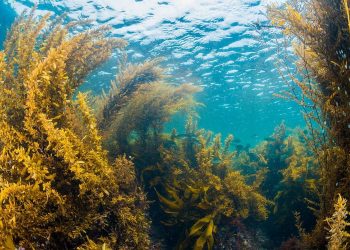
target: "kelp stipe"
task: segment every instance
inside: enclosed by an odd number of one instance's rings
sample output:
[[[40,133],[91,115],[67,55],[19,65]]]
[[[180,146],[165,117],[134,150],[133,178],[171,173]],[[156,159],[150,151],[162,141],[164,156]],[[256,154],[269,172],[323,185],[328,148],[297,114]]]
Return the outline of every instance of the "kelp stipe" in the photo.
[[[19,246],[30,249],[59,249],[92,248],[95,244],[108,248],[143,249],[149,245],[148,231],[149,225],[146,215],[147,202],[144,195],[136,185],[133,163],[124,157],[119,157],[113,162],[108,162],[107,153],[102,147],[100,134],[96,121],[85,94],[78,94],[76,102],[72,98],[73,92],[84,80],[88,73],[107,59],[115,48],[123,48],[126,44],[123,40],[107,38],[108,29],[104,27],[68,36],[69,30],[85,23],[71,23],[63,26],[60,19],[50,21],[48,14],[40,19],[36,18],[33,10],[28,14],[23,13],[12,27],[6,39],[4,51],[0,51],[0,104],[1,110],[0,121],[1,125],[0,186],[0,247],[8,247]]]

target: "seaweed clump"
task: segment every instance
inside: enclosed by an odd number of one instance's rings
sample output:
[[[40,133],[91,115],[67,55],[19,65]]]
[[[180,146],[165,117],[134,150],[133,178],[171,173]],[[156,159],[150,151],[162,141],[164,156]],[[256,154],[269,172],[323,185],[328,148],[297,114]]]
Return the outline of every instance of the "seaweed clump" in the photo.
[[[304,132],[296,131],[288,136],[286,125],[283,123],[276,127],[273,134],[255,147],[247,151],[242,152],[233,159],[233,164],[236,169],[241,169],[248,177],[252,184],[252,180],[259,181],[259,190],[265,197],[273,202],[272,211],[266,221],[260,222],[260,227],[268,236],[271,241],[270,245],[275,247],[292,237],[300,236],[304,236],[304,231],[312,229],[315,223],[315,216],[313,212],[318,209],[318,197],[320,188],[318,181],[318,166],[312,151],[307,145]],[[303,224],[300,218],[304,219]]]
[[[109,92],[97,99],[96,108],[100,126],[104,132],[103,136],[111,157],[124,153],[131,156],[136,165],[137,172],[140,179],[144,184],[150,200],[155,200],[151,208],[151,216],[153,220],[154,231],[162,231],[158,236],[165,239],[165,244],[182,249],[192,248],[199,249],[213,249],[215,239],[227,229],[232,231],[238,221],[251,217],[258,219],[266,219],[268,213],[267,208],[270,202],[260,195],[256,187],[247,185],[245,179],[239,172],[232,169],[232,158],[235,153],[229,149],[233,138],[228,136],[223,146],[219,135],[212,139],[212,134],[198,130],[190,118],[184,134],[178,134],[175,129],[170,135],[163,132],[164,125],[174,113],[182,111],[191,116],[195,116],[194,108],[199,104],[193,99],[193,94],[199,91],[198,87],[188,84],[178,86],[166,84],[163,71],[159,66],[159,59],[149,61],[135,65],[123,63],[119,73]]]
[[[294,46],[296,54],[300,59],[297,63],[297,75],[286,75],[295,83],[286,95],[298,102],[304,110],[305,117],[312,136],[308,143],[313,149],[320,167],[320,185],[322,189],[319,196],[319,208],[317,212],[317,225],[304,243],[309,248],[317,248],[327,245],[326,238],[325,219],[331,215],[338,193],[348,200],[350,184],[349,166],[350,160],[350,115],[349,60],[350,51],[349,47],[350,31],[349,1],[345,0],[313,0],[304,2],[299,0],[288,3],[284,8],[270,7],[270,14],[272,22],[283,30],[285,36],[294,39]],[[301,92],[301,96],[295,89],[295,85]]]
[[[89,73],[108,58],[114,49],[124,47],[126,42],[119,39],[108,38],[108,28],[104,27],[79,33],[68,35],[72,30],[85,23],[77,22],[62,25],[62,17],[51,21],[48,15],[38,19],[32,10],[29,14],[23,13],[14,24],[8,34],[5,43],[4,50],[0,52],[0,128],[0,244],[2,248],[12,248],[16,246],[33,249],[83,249],[100,247],[114,249],[145,249],[149,244],[148,231],[150,226],[146,216],[147,203],[144,194],[136,185],[134,164],[123,155],[111,161],[102,147],[102,140],[96,119],[90,107],[87,94],[78,93],[76,101],[72,98],[73,93]]]
[[[334,212],[332,216],[326,219],[329,228],[329,232],[330,236],[327,238],[329,238],[328,249],[331,250],[346,249],[346,238],[350,237],[350,235],[346,230],[346,226],[347,228],[350,224],[348,221],[347,223],[347,218],[349,214],[346,207],[347,200],[340,195],[339,196],[334,206]]]
[[[183,84],[179,86],[166,83],[163,69],[159,65],[162,58],[158,58],[138,64],[129,64],[125,62],[121,62],[120,70],[115,82],[112,83],[111,88],[108,93],[97,98],[96,105],[96,112],[99,122],[99,126],[104,131],[103,136],[106,146],[109,150],[112,157],[118,154],[126,154],[134,157],[137,167],[141,168],[148,164],[156,161],[159,157],[158,149],[162,141],[163,124],[170,120],[173,114],[182,111],[188,113],[194,113],[193,108],[199,104],[192,98],[194,94],[201,90],[200,88],[191,84]]]
[[[226,231],[233,233],[238,222],[248,218],[263,220],[267,218],[268,212],[267,208],[270,202],[258,192],[256,185],[247,186],[245,177],[232,168],[232,159],[235,153],[229,149],[234,136],[228,136],[222,146],[220,135],[213,137],[211,133],[196,129],[194,124],[190,118],[184,135],[178,135],[174,130],[169,139],[173,141],[170,147],[161,147],[161,160],[155,165],[144,169],[144,175],[147,176],[147,172],[151,171],[153,177],[148,179],[149,185],[155,188],[162,212],[162,223],[168,233],[167,238],[171,245],[176,245],[178,249],[212,249],[216,238],[219,242],[219,236]]]

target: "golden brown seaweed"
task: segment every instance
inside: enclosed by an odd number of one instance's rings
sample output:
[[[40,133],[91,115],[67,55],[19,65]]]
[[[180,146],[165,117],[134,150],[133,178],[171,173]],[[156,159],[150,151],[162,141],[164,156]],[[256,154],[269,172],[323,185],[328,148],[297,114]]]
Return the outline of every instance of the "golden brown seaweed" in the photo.
[[[186,135],[182,138],[173,133],[174,144],[171,149],[161,148],[161,160],[156,167],[147,169],[147,171],[153,171],[154,175],[149,181],[149,185],[155,186],[160,204],[164,213],[163,224],[171,231],[177,232],[178,249],[213,249],[214,239],[215,234],[223,230],[230,220],[247,218],[266,219],[268,215],[267,206],[271,204],[265,197],[260,194],[254,186],[247,185],[244,176],[232,168],[232,159],[235,153],[229,149],[234,137],[228,136],[223,146],[219,135],[212,138],[210,133],[195,129],[194,124],[190,118],[187,128]]]
[[[347,223],[347,218],[349,213],[346,206],[347,200],[340,195],[339,195],[337,200],[335,204],[334,205],[334,210],[335,210],[332,216],[333,217],[326,218],[326,221],[328,225],[329,229],[328,228],[329,234],[330,234],[328,238],[329,238],[328,249],[331,250],[338,250],[347,249],[347,247],[345,239],[349,237],[350,237],[350,235],[347,231],[346,229],[350,224],[348,221]]]
[[[96,103],[97,115],[99,119],[99,126],[103,131],[104,141],[112,156],[125,153],[135,157],[142,158],[141,153],[146,158],[158,151],[158,148],[161,143],[161,134],[165,123],[177,112],[194,113],[194,107],[199,104],[192,98],[194,94],[201,90],[199,87],[189,84],[183,84],[178,86],[172,85],[162,81],[163,77],[163,70],[159,66],[160,59],[156,59],[151,61],[147,61],[141,64],[131,65],[133,64],[121,65],[121,70],[117,77],[116,83],[113,83],[109,93],[98,98]]]
[[[287,75],[295,84],[286,95],[295,100],[301,105],[312,137],[308,144],[312,146],[320,167],[320,185],[322,189],[319,196],[320,202],[317,214],[318,219],[317,224],[313,231],[312,235],[305,244],[310,248],[318,248],[326,245],[325,218],[330,216],[333,210],[333,204],[339,193],[348,200],[350,184],[349,166],[350,160],[350,116],[349,79],[350,75],[349,64],[349,40],[350,36],[349,23],[349,2],[345,0],[313,0],[304,2],[299,0],[291,2],[282,8],[270,7],[270,16],[273,23],[281,28],[286,36],[294,40],[294,50],[300,60],[296,63],[298,75]],[[302,92],[298,96],[295,86]]]
[[[146,217],[147,202],[143,193],[136,185],[134,166],[126,157],[119,156],[114,162],[109,162],[106,151],[102,148],[100,132],[93,112],[89,107],[86,94],[78,94],[76,101],[72,99],[73,92],[84,80],[88,73],[109,58],[113,49],[124,47],[124,40],[108,38],[107,33],[108,29],[104,27],[68,36],[68,30],[79,24],[62,25],[59,21],[50,21],[48,15],[40,19],[35,17],[34,10],[28,14],[21,15],[8,33],[4,50],[0,52],[0,121],[1,125],[0,134],[0,244],[1,248],[20,246],[30,249],[71,249],[99,244],[108,248],[143,249],[149,245],[148,231],[149,223]]]

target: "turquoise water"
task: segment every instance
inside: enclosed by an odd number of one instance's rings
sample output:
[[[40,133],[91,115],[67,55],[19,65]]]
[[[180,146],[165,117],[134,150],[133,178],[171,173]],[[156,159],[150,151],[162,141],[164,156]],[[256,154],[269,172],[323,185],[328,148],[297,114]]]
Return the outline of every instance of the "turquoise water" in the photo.
[[[196,97],[206,106],[199,109],[199,127],[226,134],[232,133],[244,144],[253,145],[270,135],[275,127],[284,120],[288,127],[305,126],[297,104],[274,97],[273,93],[278,93],[289,88],[279,75],[275,67],[277,50],[275,42],[281,40],[278,31],[264,26],[266,22],[265,7],[272,1],[236,0],[179,0],[175,1],[93,0],[50,0],[35,1],[19,0],[0,0],[0,37],[1,41],[14,18],[25,9],[31,8],[34,2],[38,3],[38,13],[42,14],[48,11],[55,14],[67,13],[67,21],[88,18],[94,20],[94,25],[112,25],[112,35],[124,38],[129,42],[128,53],[130,61],[135,62],[160,56],[164,58],[163,66],[168,69],[169,81],[178,84],[189,82],[203,87],[203,92]],[[109,87],[109,82],[114,79],[117,67],[117,58],[113,58],[93,73],[82,88],[98,93]],[[183,126],[181,122],[174,122],[167,126]]]

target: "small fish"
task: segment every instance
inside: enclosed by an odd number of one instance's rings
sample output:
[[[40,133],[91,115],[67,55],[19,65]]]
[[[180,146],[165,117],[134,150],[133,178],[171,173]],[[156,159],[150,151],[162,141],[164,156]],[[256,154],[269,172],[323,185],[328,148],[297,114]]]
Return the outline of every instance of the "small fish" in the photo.
[[[175,138],[181,139],[186,138],[196,138],[197,136],[193,133],[182,133],[184,134],[179,134],[175,135]]]
[[[251,26],[252,26],[258,30],[260,30],[264,28],[269,28],[282,29],[282,27],[275,26],[271,25],[264,25],[258,22],[254,22]]]
[[[248,152],[248,155],[251,161],[258,161],[259,159],[258,155],[254,153],[250,152]]]
[[[238,138],[234,138],[234,140],[232,142],[235,144],[240,143],[242,141]]]
[[[237,146],[235,147],[238,152],[240,152],[244,149],[243,145],[237,144],[239,145],[235,145]]]
[[[177,146],[175,142],[171,140],[167,140],[162,143],[162,144],[165,149],[175,149]]]
[[[218,157],[214,157],[212,161],[213,164],[219,164],[221,161],[222,160]]]
[[[188,133],[190,134],[184,133],[186,134],[178,134],[173,136],[173,138],[178,139],[188,139],[197,143],[200,143],[197,137],[194,133]]]
[[[271,137],[267,137],[265,138],[264,139],[264,140],[270,142],[275,141],[275,139]]]

